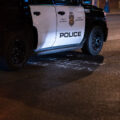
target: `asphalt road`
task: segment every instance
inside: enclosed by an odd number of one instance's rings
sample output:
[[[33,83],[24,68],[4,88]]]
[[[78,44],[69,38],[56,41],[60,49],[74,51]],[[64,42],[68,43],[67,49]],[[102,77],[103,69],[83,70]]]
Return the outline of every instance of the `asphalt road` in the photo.
[[[104,44],[104,48],[99,56],[95,57],[84,55],[79,51],[70,52],[62,53],[55,55],[39,56],[35,56],[30,59],[28,63],[23,70],[12,72],[0,71],[0,120],[120,120],[120,40],[119,36],[120,32],[120,15],[114,15],[108,16],[109,34],[108,41]],[[112,38],[114,34],[115,38]]]

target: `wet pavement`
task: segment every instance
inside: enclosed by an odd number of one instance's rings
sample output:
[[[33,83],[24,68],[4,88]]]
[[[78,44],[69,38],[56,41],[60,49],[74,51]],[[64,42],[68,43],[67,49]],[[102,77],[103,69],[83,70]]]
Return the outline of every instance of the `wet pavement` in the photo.
[[[109,39],[104,45],[104,47],[100,55],[95,57],[88,56],[83,54],[79,51],[68,52],[50,55],[44,56],[35,56],[31,57],[24,69],[17,71],[12,72],[0,71],[0,120],[120,120],[120,39]],[[110,17],[108,23],[111,28],[114,26],[111,21],[112,17]],[[118,32],[114,34],[119,34],[119,30],[116,24],[117,32]],[[118,19],[119,21],[118,16],[114,16]]]

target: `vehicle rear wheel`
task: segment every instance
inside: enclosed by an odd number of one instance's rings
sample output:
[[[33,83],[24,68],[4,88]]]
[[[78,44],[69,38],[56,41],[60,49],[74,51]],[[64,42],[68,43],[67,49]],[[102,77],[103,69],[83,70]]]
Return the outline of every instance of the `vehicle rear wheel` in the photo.
[[[4,51],[4,56],[3,54],[5,68],[12,70],[16,70],[22,68],[25,64],[27,61],[29,57],[32,52],[32,42],[31,38],[33,38],[29,35],[25,33],[27,32],[24,31],[23,32],[13,33],[10,34],[10,36],[5,44]]]
[[[89,34],[87,39],[82,49],[83,53],[93,55],[94,56],[99,54],[103,46],[104,39],[104,35],[103,30],[100,26],[96,26],[91,30],[90,34]]]

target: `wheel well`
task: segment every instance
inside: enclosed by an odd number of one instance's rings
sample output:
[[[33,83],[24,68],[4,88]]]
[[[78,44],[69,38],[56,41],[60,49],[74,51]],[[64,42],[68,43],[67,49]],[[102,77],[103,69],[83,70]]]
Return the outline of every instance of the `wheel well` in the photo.
[[[36,49],[38,44],[38,32],[36,27],[33,27],[33,36],[34,34],[33,39],[34,37],[33,42],[33,49]]]
[[[94,26],[100,26],[103,30],[104,34],[105,38],[104,36],[104,41],[108,40],[107,39],[108,31],[107,24],[103,21],[95,21],[94,24]]]

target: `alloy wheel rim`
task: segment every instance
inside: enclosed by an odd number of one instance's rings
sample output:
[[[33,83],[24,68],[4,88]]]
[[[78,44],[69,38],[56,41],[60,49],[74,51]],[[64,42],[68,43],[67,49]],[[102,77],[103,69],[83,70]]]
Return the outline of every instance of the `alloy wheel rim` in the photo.
[[[102,39],[103,39],[101,32],[96,31],[94,34],[92,41],[92,46],[95,51],[99,51],[101,48],[103,43]]]

